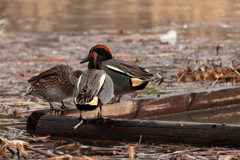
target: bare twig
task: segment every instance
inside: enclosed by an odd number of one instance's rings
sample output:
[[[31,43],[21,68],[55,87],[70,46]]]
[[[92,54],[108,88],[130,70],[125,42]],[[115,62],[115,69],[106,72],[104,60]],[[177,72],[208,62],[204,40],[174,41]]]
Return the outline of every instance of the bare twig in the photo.
[[[11,155],[17,154],[18,151],[12,147],[8,145],[7,144],[7,149],[13,154]]]
[[[48,160],[52,160],[61,159],[72,159],[73,157],[71,155],[67,154],[58,156],[50,158],[46,159]]]
[[[71,148],[81,146],[81,144],[79,143],[71,143],[73,144],[69,144],[57,147],[55,149],[69,148]]]
[[[221,48],[221,46],[219,45],[217,45],[216,49],[217,53],[217,57],[219,55],[219,51]]]
[[[181,82],[180,81],[186,74],[187,73],[183,73],[177,80],[177,82]]]
[[[22,59],[14,60],[14,62],[36,62],[41,61],[39,62],[53,61],[60,60],[58,61],[62,60],[66,60],[66,57],[46,57],[48,58],[43,58],[29,59]]]
[[[93,160],[93,159],[84,155],[83,157],[87,159],[88,160]]]
[[[134,148],[135,147],[131,146],[129,148],[129,157],[130,159],[134,159],[135,155],[134,157]]]
[[[233,83],[234,86],[236,83],[235,79],[236,75],[236,68],[234,62],[234,60],[232,60],[232,65],[234,70],[232,83]]]
[[[214,86],[219,79],[220,78],[217,79],[213,82],[212,87]]]
[[[55,157],[58,156],[52,153],[52,152],[48,150],[46,151],[39,149],[34,148],[29,146],[25,146],[26,149],[29,149],[37,152],[47,156],[50,157]]]
[[[142,138],[142,136],[141,134],[138,142],[138,147],[137,147],[139,150],[141,142]]]
[[[240,75],[240,73],[234,68],[236,67],[229,66],[229,68],[233,70],[239,77]]]

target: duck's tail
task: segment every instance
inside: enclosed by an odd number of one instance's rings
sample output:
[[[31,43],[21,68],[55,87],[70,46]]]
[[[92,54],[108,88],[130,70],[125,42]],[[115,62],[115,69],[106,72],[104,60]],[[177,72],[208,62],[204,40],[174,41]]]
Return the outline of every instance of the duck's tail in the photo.
[[[160,75],[157,73],[156,74],[154,77],[155,77],[154,83],[158,83],[158,87],[164,80],[164,78]]]
[[[153,76],[153,78],[145,80],[151,82],[149,83],[148,83],[147,87],[148,87],[156,83],[157,83],[157,87],[158,86],[164,81],[164,78],[160,75],[157,73]]]
[[[25,95],[25,96],[32,95],[33,87],[29,87],[31,88],[28,88],[26,92],[27,92]]]

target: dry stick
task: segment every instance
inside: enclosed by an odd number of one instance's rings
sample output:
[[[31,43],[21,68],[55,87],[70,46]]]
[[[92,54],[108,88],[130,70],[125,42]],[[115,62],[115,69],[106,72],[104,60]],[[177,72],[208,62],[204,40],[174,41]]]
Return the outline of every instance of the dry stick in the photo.
[[[31,150],[32,150],[47,156],[50,157],[55,157],[59,155],[56,155],[49,151],[45,151],[40,149],[36,149],[32,147],[28,146],[24,147]]]
[[[183,146],[177,145],[170,145],[164,144],[160,146],[163,147],[175,147],[184,148],[186,146],[182,145]]]
[[[87,159],[88,160],[93,160],[93,159],[84,155],[83,157]]]
[[[176,151],[172,153],[169,154],[186,154],[190,152],[201,151],[202,151],[202,148],[195,148],[188,150],[184,150]]]
[[[41,104],[48,104],[37,97],[36,98],[39,102]]]
[[[80,143],[73,143],[69,144],[57,147],[54,149],[59,149],[73,147],[77,146],[81,146],[81,144]]]
[[[167,56],[174,55],[176,53],[170,52],[168,53],[161,53],[157,55],[157,59],[158,57]]]
[[[235,80],[236,74],[236,70],[233,59],[232,61],[232,65],[234,69],[233,77],[233,81],[232,82],[234,86],[236,84]]]
[[[17,54],[18,53],[22,53],[24,51],[22,50],[0,50],[0,51],[2,54],[6,54],[10,53],[11,54],[12,53]]]
[[[218,58],[220,61],[220,65],[218,66],[222,67],[222,65],[221,54],[219,54],[219,51],[222,47],[219,45],[218,44],[216,48],[217,54],[217,56],[220,58]]]
[[[240,73],[236,70],[233,68],[235,67],[229,66],[231,70],[232,69],[239,77],[240,75]]]
[[[186,154],[186,156],[192,159],[196,159],[195,158],[194,156],[189,156],[191,155]]]
[[[160,155],[160,157],[168,156],[169,155],[182,154],[187,154],[191,152],[200,151],[204,150],[201,148],[194,148],[189,150],[184,150],[176,151],[172,153],[169,153]]]
[[[183,73],[177,80],[178,84],[182,78],[187,74],[185,73]]]
[[[17,150],[8,145],[7,144],[7,148],[12,154],[13,155],[17,154]]]
[[[135,147],[131,146],[129,148],[129,157],[130,159],[134,159],[134,148]]]
[[[191,67],[189,66],[191,61],[193,60],[189,59],[188,60],[186,69],[187,67],[187,69]]]
[[[66,155],[61,155],[56,157],[48,158],[48,160],[52,160],[61,159],[72,159],[74,157],[68,154],[64,154]]]
[[[217,79],[213,82],[212,87],[216,84],[219,79],[220,78]]]
[[[48,58],[43,58],[29,59],[22,59],[14,60],[14,62],[39,62],[37,61],[44,62],[49,61],[62,60],[66,60],[66,57],[46,57]]]
[[[196,156],[196,158],[209,160],[210,159],[202,156]]]
[[[138,142],[138,147],[137,147],[139,150],[141,142],[142,138],[142,136],[141,134]]]
[[[20,159],[20,155],[21,157],[19,149],[17,149],[17,153],[18,159]]]

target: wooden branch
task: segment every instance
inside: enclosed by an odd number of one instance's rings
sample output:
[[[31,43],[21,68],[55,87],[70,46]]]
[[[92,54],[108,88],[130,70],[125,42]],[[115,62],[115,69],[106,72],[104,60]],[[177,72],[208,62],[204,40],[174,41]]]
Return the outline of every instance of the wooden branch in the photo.
[[[167,121],[145,120],[137,120],[115,119],[106,119],[106,123],[103,123],[97,119],[89,119],[83,123],[75,130],[72,127],[79,123],[78,117],[73,117],[55,116],[46,115],[41,117],[37,124],[36,135],[38,136],[42,136],[50,134],[52,138],[53,137],[62,137],[100,139],[134,142],[138,142],[141,135],[142,135],[142,143],[160,143],[164,142],[185,143],[195,144],[212,145],[222,146],[231,145],[239,145],[238,135],[240,134],[240,125],[228,125],[216,123],[204,123],[182,122]]]
[[[59,60],[60,61],[68,59],[65,57],[48,57],[46,58],[42,58],[28,59],[22,59],[14,60],[14,62],[36,62],[41,61],[42,62],[51,61],[55,61]]]
[[[109,104],[103,106],[103,116],[111,118],[123,118],[130,119],[148,117],[167,114],[183,112],[188,111],[208,108],[212,108],[218,106],[222,106],[234,104],[238,104],[240,101],[240,87],[224,87],[207,89],[203,91],[196,91],[180,93],[169,94],[161,95],[161,97],[153,96],[147,99],[136,99],[132,101],[127,101],[119,103]],[[74,106],[72,106],[72,110],[68,110],[57,113],[52,111],[47,114],[51,115],[55,115],[74,116],[79,117],[79,110]],[[83,116],[88,117],[97,117],[98,109],[93,111],[83,112]]]
[[[234,67],[230,66],[228,67],[233,70],[239,77],[240,75],[240,74]]]
[[[44,150],[36,148],[34,148],[30,146],[26,146],[25,148],[35,151],[49,157],[56,157],[57,155],[52,153],[50,150]]]

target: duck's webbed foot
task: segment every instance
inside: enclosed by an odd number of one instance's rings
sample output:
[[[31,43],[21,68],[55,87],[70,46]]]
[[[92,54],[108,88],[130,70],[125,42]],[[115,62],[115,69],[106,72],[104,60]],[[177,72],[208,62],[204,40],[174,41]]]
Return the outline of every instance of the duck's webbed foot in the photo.
[[[155,82],[158,83],[158,87],[164,80],[164,78],[157,73],[156,72],[155,78]]]
[[[80,111],[80,117],[78,118],[80,122],[72,128],[74,128],[75,131],[84,121],[87,121],[85,120],[87,119],[83,118],[81,110]]]
[[[52,104],[51,101],[48,100],[50,107],[50,111],[55,111],[56,110]]]
[[[75,131],[81,124],[82,124],[84,120],[82,119],[80,119],[80,122],[72,128],[74,128]]]
[[[117,103],[119,103],[122,96],[123,95],[118,95],[120,96],[115,96],[111,99],[110,104]]]
[[[62,111],[67,110],[71,110],[69,107],[65,106],[64,102],[62,101],[61,100],[62,106],[61,107]]]
[[[98,120],[96,121],[103,123],[105,123],[107,118],[108,117],[103,117],[102,112],[102,106],[98,108],[100,108],[100,111],[98,113]]]

